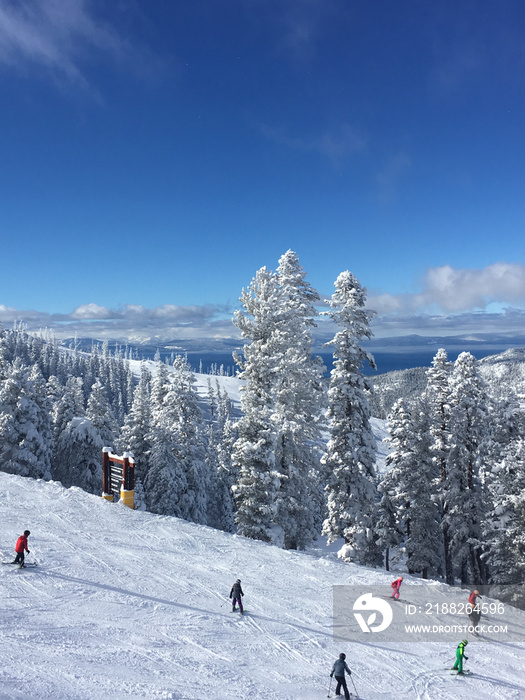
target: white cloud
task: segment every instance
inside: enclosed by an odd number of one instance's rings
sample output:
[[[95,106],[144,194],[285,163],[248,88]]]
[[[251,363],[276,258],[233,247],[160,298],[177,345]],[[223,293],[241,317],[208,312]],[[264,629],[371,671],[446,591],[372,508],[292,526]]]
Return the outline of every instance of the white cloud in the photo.
[[[429,269],[422,280],[421,288],[413,294],[394,295],[387,293],[368,294],[368,307],[378,312],[372,323],[375,337],[414,334],[428,335],[433,334],[484,333],[522,333],[525,326],[525,266],[518,263],[497,262],[483,269],[456,269],[448,265]],[[58,338],[80,336],[121,340],[155,337],[167,340],[186,339],[239,338],[239,333],[231,321],[232,308],[213,304],[199,305],[181,305],[167,304],[151,308],[131,303],[116,310],[94,303],[77,306],[70,314],[54,314],[31,310],[20,310],[0,304],[0,324],[9,325],[16,321],[22,321],[30,331],[47,328],[53,330]],[[321,320],[317,333],[331,333]]]
[[[267,139],[293,150],[316,153],[328,158],[334,165],[338,165],[344,160],[356,153],[363,151],[366,147],[366,137],[358,130],[346,122],[335,127],[327,129],[319,134],[309,137],[290,136],[284,129],[261,125],[261,132]]]
[[[116,310],[93,303],[77,306],[70,314],[55,314],[30,310],[20,310],[0,305],[0,322],[8,326],[17,321],[22,321],[29,331],[35,331],[46,328],[52,330],[59,339],[70,337],[76,335],[80,336],[124,340],[131,337],[135,339],[156,336],[166,339],[187,338],[230,338],[238,335],[231,321],[232,310],[218,305],[190,305],[186,306],[166,305],[152,308],[131,304]]]
[[[107,319],[112,317],[112,314],[108,308],[100,306],[91,302],[90,304],[82,305],[75,309],[72,314],[72,318],[88,320],[95,319]]]
[[[498,262],[481,270],[471,269],[455,269],[448,265],[428,270],[423,297],[427,304],[432,303],[436,304],[446,311],[460,311],[477,308],[482,309],[493,301],[506,302],[511,304],[525,302],[525,266],[518,263],[511,264],[502,262]]]
[[[373,319],[371,326],[376,337],[391,337],[415,334],[425,336],[440,335],[444,336],[470,333],[475,334],[524,335],[525,321],[525,310],[509,308],[499,313],[477,312],[466,312],[452,315],[442,314],[406,314],[380,315]]]
[[[7,0],[0,0],[0,63],[11,67],[25,70],[28,66],[40,66],[50,71],[55,78],[64,77],[71,82],[86,84],[87,80],[82,66],[86,57],[96,53],[118,60],[131,57],[131,52],[126,42],[115,29],[96,18],[92,0],[26,0],[22,2]]]
[[[402,313],[413,312],[458,313],[485,310],[495,303],[505,306],[519,306],[525,303],[525,266],[519,263],[497,262],[483,269],[458,269],[448,265],[429,269],[422,280],[420,291],[413,294],[393,295],[386,293],[369,296],[369,306],[381,314],[396,312]]]

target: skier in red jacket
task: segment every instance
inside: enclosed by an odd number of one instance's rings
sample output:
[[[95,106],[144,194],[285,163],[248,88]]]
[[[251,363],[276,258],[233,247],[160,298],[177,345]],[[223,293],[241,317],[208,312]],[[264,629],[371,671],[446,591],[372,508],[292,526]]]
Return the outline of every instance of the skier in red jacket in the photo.
[[[468,599],[468,612],[471,623],[475,630],[474,634],[478,634],[477,633],[476,629],[479,624],[481,616],[480,603],[479,605],[478,599],[481,600],[481,597],[477,589],[472,591]]]
[[[24,561],[25,556],[24,551],[28,553],[31,551],[28,548],[28,541],[27,539],[30,534],[30,530],[25,530],[23,535],[20,535],[18,539],[15,547],[16,555],[15,559],[13,563],[18,563],[22,569],[25,566]]]

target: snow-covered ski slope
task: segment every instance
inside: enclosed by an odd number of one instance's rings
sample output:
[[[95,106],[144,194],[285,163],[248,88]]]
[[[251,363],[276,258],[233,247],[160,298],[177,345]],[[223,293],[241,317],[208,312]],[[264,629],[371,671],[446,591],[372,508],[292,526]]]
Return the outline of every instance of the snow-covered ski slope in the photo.
[[[332,584],[349,583],[383,584],[388,594],[391,574],[343,563],[331,552],[293,553],[169,517],[134,511],[73,488],[0,473],[0,526],[3,561],[12,560],[17,535],[30,528],[28,561],[38,560],[39,566],[22,570],[12,566],[0,566],[0,698],[106,700],[110,698],[158,698],[232,700],[271,700],[327,698],[332,662],[344,650],[360,695],[364,700],[424,698],[433,700],[525,698],[525,644],[470,642],[468,652],[471,677],[453,677],[446,669],[454,661],[455,643],[406,643],[402,644],[334,643],[332,636]],[[227,596],[235,578],[242,578],[247,615],[232,614]],[[410,599],[410,586],[433,585],[406,576],[401,598]],[[525,632],[525,612],[509,611],[515,625]]]

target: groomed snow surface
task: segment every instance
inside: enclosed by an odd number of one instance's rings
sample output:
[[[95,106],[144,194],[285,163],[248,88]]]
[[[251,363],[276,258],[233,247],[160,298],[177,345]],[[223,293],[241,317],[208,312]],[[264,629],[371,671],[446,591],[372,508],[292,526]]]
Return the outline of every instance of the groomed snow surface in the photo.
[[[172,518],[134,511],[73,488],[0,473],[0,517],[3,562],[12,560],[17,536],[26,528],[31,530],[27,561],[36,560],[40,565],[22,570],[8,565],[0,567],[0,698],[105,700],[109,698],[247,699],[327,698],[331,666],[341,651],[345,652],[359,696],[365,700],[417,698],[486,700],[525,698],[525,643],[470,641],[467,653],[473,677],[454,677],[446,670],[454,661],[456,643],[337,643],[332,638],[332,585],[337,584],[383,584],[388,595],[392,574],[343,563],[331,551],[289,552]],[[231,613],[228,595],[234,579],[242,578],[247,614]],[[410,586],[432,585],[406,576],[401,596],[410,599]],[[509,610],[514,625],[525,631],[525,612]]]

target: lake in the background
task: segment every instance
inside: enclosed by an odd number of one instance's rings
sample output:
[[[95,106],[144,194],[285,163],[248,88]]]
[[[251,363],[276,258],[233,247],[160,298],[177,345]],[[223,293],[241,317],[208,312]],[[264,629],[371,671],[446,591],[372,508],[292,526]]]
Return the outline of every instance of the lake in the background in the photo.
[[[424,351],[420,350],[414,351],[394,351],[388,352],[382,351],[373,353],[377,366],[377,372],[366,366],[362,372],[367,375],[381,374],[396,370],[402,370],[417,367],[429,367],[437,350],[432,349]],[[187,354],[188,361],[195,372],[201,372],[207,374],[221,374],[229,376],[234,376],[236,372],[236,366],[230,353],[198,353],[192,352]],[[476,348],[469,351],[478,359],[501,352],[502,350]],[[332,368],[332,353],[315,353],[321,357],[329,373]],[[450,350],[447,357],[451,361],[455,361],[462,350]],[[162,359],[170,358],[170,353],[161,353]]]

